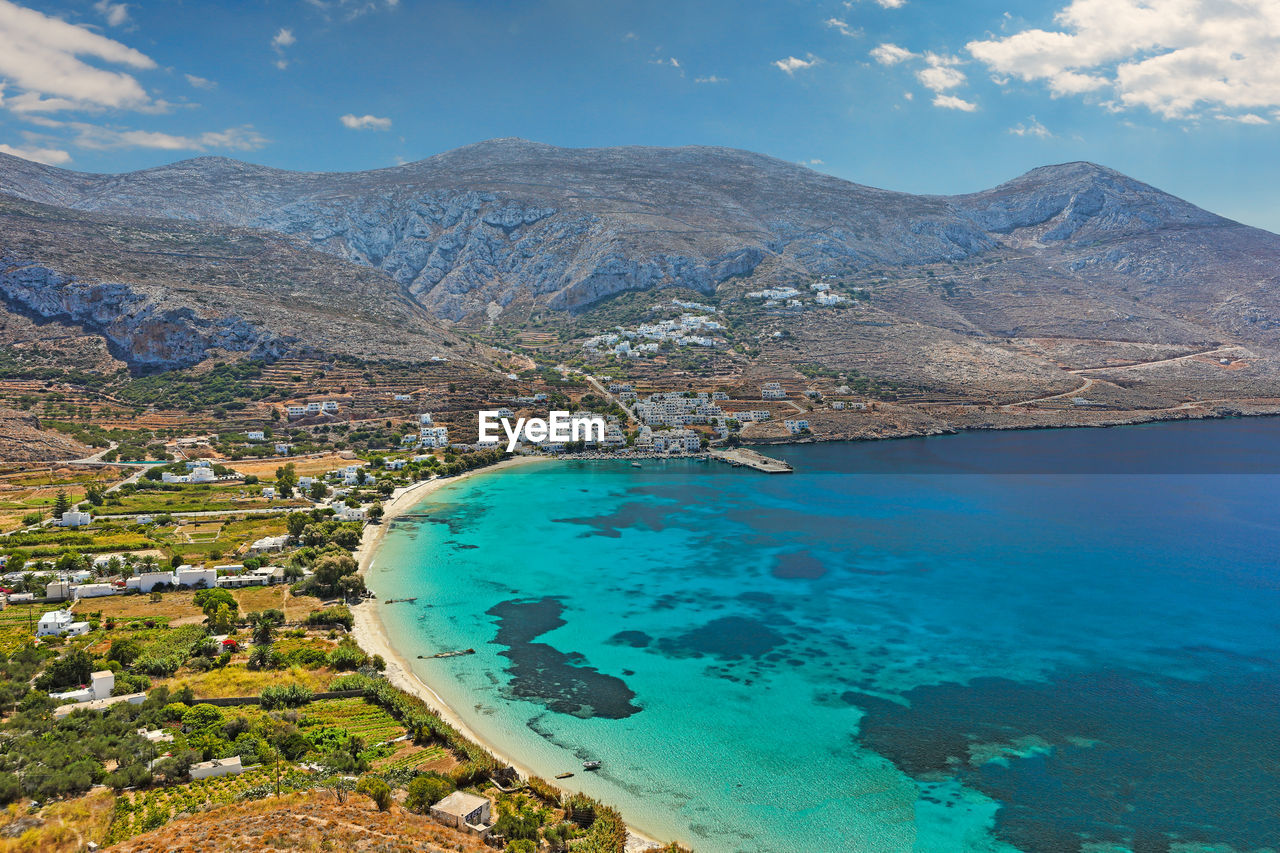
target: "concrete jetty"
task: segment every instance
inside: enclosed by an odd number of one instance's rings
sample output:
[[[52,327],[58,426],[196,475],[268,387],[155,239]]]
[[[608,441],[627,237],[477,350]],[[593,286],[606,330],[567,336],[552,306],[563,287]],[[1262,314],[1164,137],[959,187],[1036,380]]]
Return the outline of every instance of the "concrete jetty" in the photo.
[[[793,473],[793,468],[789,463],[769,457],[750,449],[742,447],[710,451],[710,457],[737,467],[747,467],[766,473]]]

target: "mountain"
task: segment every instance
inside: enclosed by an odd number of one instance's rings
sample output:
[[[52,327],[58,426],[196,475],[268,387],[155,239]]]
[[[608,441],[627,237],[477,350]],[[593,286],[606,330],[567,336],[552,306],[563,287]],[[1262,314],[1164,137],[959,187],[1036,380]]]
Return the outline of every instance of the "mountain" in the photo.
[[[117,176],[78,173],[0,155],[0,223],[5,265],[0,288],[11,307],[111,327],[107,313],[149,314],[162,329],[169,311],[193,310],[203,318],[195,351],[224,345],[269,355],[312,343],[318,329],[337,323],[351,328],[323,337],[322,350],[338,347],[337,339],[373,341],[372,352],[396,356],[419,345],[389,327],[440,342],[448,333],[434,319],[474,326],[546,311],[588,316],[618,294],[678,287],[711,297],[739,298],[746,290],[826,276],[871,295],[876,323],[970,348],[974,341],[1051,337],[1190,346],[1235,342],[1270,348],[1280,343],[1280,236],[1219,217],[1115,171],[1085,162],[1043,167],[987,191],[957,196],[919,196],[862,186],[751,152],[709,147],[569,149],[506,138],[475,144],[404,166],[356,173],[294,173],[210,156]],[[839,336],[854,334],[846,319],[819,324],[808,311],[793,325],[809,351],[778,355],[793,362],[839,351]],[[155,335],[136,333],[115,338],[122,349],[155,347]],[[180,250],[140,256],[139,243],[182,241]],[[192,359],[189,353],[147,355],[157,366]]]

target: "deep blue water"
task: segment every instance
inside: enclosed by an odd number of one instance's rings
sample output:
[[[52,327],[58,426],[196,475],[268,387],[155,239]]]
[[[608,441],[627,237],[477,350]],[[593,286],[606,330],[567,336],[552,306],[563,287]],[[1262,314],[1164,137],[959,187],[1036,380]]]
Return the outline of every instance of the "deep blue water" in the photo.
[[[711,463],[547,463],[471,478],[442,489],[390,531],[368,581],[381,597],[419,595],[417,603],[381,605],[389,633],[406,656],[475,646],[477,656],[416,662],[415,668],[484,738],[548,776],[600,757],[604,770],[568,781],[619,806],[640,827],[709,851],[1241,851],[1280,847],[1280,476],[1280,420],[1242,420],[1117,429],[975,434],[918,440],[777,448],[797,468],[794,475],[770,476]]]

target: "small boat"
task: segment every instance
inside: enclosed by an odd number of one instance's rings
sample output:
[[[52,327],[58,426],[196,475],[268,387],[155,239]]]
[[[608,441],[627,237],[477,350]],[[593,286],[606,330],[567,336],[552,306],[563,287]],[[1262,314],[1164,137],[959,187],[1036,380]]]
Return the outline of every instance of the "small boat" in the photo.
[[[601,767],[601,761],[596,760],[583,761],[583,769],[589,771],[599,770]]]
[[[631,464],[632,467],[636,468],[640,468],[642,467],[640,463],[635,461],[634,460]]]
[[[573,777],[575,774],[572,772],[565,772],[556,775],[555,778],[558,779],[565,779]]]

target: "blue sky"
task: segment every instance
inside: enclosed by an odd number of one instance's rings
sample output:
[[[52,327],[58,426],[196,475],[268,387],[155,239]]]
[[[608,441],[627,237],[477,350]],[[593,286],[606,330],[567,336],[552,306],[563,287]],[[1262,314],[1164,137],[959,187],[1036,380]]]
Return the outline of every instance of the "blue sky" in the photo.
[[[707,144],[753,149],[858,182],[914,192],[956,193],[989,187],[1037,165],[1083,159],[1103,163],[1239,220],[1280,232],[1280,61],[1280,0],[950,0],[704,0],[464,2],[280,0],[223,4],[170,0],[43,2],[0,2],[0,150],[85,171],[124,171],[204,154],[219,154],[290,169],[345,170],[391,166],[492,137],[518,136],[564,146]]]

